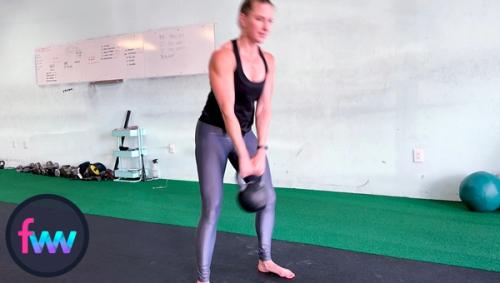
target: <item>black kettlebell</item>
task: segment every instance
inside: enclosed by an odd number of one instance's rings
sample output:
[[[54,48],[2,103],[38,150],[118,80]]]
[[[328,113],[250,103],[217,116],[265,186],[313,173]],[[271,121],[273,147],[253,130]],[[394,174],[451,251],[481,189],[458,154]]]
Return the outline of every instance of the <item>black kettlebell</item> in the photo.
[[[240,207],[247,212],[253,213],[264,209],[267,203],[267,193],[263,184],[261,176],[249,176],[242,179],[237,173],[236,175],[237,182],[240,187],[240,190],[237,197]]]
[[[4,169],[5,167],[5,161],[1,160],[0,161],[0,169]]]

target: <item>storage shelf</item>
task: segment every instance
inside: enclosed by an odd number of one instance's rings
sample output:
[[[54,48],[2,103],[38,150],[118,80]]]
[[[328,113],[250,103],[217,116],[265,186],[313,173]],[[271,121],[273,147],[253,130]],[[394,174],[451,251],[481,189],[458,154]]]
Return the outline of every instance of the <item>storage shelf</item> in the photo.
[[[112,155],[118,159],[118,168],[114,172],[116,178],[115,181],[130,182],[134,182],[145,181],[146,178],[144,162],[142,157],[148,154],[147,150],[143,145],[143,137],[146,133],[146,130],[136,126],[112,130],[112,136],[117,138],[119,149],[123,144],[122,142],[124,137],[127,137],[126,142],[127,145],[132,144],[132,147],[128,146],[129,150],[114,150]],[[123,161],[122,159],[129,159],[133,161],[127,162],[128,168],[124,168]],[[130,166],[135,167],[139,168],[131,168]]]
[[[115,176],[119,178],[140,178],[141,176],[141,169],[121,169],[119,170],[115,170]]]
[[[113,156],[115,157],[130,158],[134,158],[142,156],[141,155],[141,151],[138,149],[134,149],[136,150],[117,150],[113,151]],[[147,149],[146,150],[143,146],[142,151],[142,155],[145,156],[148,154]]]
[[[112,132],[112,136],[117,137],[135,137],[142,136],[146,135],[146,130],[141,128],[128,128],[126,129],[123,128],[119,129],[114,129]]]

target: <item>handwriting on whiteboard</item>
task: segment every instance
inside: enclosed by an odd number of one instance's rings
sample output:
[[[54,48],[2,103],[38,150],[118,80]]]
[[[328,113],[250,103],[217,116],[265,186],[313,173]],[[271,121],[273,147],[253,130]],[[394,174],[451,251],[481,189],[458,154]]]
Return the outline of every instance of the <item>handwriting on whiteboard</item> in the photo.
[[[206,73],[209,58],[214,49],[214,24],[157,29],[139,33],[121,35],[90,39],[67,44],[43,47],[35,49],[35,66],[38,85],[43,85],[125,79],[197,74]]]

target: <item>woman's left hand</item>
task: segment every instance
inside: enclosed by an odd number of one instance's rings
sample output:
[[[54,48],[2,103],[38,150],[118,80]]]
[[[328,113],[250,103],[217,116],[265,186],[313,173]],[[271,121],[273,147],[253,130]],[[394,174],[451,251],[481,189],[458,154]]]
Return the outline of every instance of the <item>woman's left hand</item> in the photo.
[[[265,150],[257,150],[257,152],[255,156],[251,159],[255,171],[255,175],[257,176],[261,176],[264,174],[266,165],[266,154]]]

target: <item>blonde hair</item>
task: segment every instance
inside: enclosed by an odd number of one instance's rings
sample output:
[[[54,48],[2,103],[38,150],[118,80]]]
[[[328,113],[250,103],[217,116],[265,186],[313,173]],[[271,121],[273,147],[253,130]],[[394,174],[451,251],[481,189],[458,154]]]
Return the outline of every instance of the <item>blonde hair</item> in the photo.
[[[252,10],[252,6],[253,2],[268,4],[274,7],[274,4],[269,0],[244,0],[241,5],[240,8],[240,13],[247,15]]]

